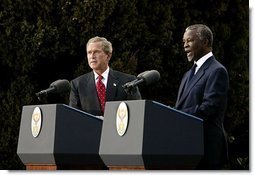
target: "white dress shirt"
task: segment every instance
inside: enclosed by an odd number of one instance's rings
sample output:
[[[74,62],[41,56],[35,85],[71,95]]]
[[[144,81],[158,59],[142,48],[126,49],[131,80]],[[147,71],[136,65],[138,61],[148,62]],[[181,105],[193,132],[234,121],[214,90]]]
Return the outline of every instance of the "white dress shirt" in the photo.
[[[210,52],[209,53],[200,58],[198,61],[194,61],[194,64],[198,65],[197,66],[195,70],[195,74],[196,74],[200,67],[204,64],[206,60],[212,56],[214,55],[212,54],[214,53]]]
[[[103,77],[102,81],[106,88],[107,86],[108,77],[109,71],[109,67],[105,70],[107,71],[105,71],[101,74]],[[100,76],[94,71],[93,71],[95,79],[95,84],[96,84],[98,80],[98,76]]]

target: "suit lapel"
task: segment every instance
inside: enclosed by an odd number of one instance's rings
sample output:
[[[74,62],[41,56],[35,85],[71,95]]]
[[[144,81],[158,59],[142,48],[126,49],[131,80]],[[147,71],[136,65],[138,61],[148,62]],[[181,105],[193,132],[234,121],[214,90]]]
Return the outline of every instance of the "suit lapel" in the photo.
[[[100,105],[98,97],[95,83],[94,76],[93,72],[91,72],[89,76],[89,78],[87,82],[87,87],[88,87],[90,88],[86,88],[88,92],[86,93],[91,97],[90,101],[91,99],[91,104],[93,104],[95,108],[100,110]]]
[[[183,91],[185,87],[188,77],[188,74],[190,73],[186,73],[182,81],[181,82],[179,89],[179,90],[177,98],[177,103],[179,103],[179,101],[183,93]]]
[[[192,79],[190,83],[188,83],[188,86],[184,89],[181,99],[179,103],[181,103],[187,96],[191,90],[200,79],[205,73],[205,70],[199,70],[199,71]]]
[[[179,98],[178,100],[177,98],[178,104],[179,105],[183,102],[190,92],[191,90],[195,85],[202,77],[206,73],[206,69],[208,68],[212,61],[214,57],[210,57],[200,68],[196,74],[192,79],[190,83],[188,83],[188,87],[185,88],[183,85],[186,84],[186,83],[188,76],[185,76],[185,80],[181,88],[181,92],[182,94]]]
[[[107,85],[106,96],[106,101],[111,101],[115,99],[116,94],[119,84],[118,77],[116,77],[113,70],[111,69],[110,68],[108,79]]]

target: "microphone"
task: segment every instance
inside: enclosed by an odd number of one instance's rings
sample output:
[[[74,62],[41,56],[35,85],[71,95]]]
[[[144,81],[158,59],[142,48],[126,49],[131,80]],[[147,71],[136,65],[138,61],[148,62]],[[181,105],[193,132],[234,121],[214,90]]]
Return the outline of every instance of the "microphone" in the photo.
[[[142,78],[144,74],[148,73],[150,71],[146,70],[148,71],[145,71],[141,73],[137,76],[138,79]]]
[[[160,73],[156,70],[151,70],[147,72],[144,72],[141,77],[143,78],[146,85],[149,85],[153,83],[158,81],[160,78]]]
[[[141,73],[136,77],[138,78],[130,82],[128,82],[122,86],[123,88],[128,90],[128,89],[136,87],[137,85],[144,82],[147,85],[151,84],[159,80],[160,78],[160,73],[156,70],[149,70],[151,71],[146,71],[142,73]]]
[[[49,88],[45,90],[39,91],[41,92],[36,93],[36,96],[39,97],[46,95],[50,93],[62,93],[67,91],[70,90],[70,84],[68,80],[64,79],[59,79],[61,80],[57,80],[50,84]]]

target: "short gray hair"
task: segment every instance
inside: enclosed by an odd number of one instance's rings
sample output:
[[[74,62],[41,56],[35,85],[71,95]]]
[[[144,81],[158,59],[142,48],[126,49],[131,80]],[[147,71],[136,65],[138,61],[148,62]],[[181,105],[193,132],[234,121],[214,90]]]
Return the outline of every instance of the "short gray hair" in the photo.
[[[90,39],[89,40],[86,45],[86,49],[87,47],[90,43],[101,42],[102,44],[102,48],[104,52],[108,54],[108,53],[112,53],[113,50],[111,42],[109,42],[106,38],[97,36],[95,37],[94,37]]]
[[[193,24],[195,25],[190,25],[192,26],[187,27],[185,31],[190,30],[195,30],[197,35],[199,38],[199,39],[203,41],[203,40],[207,39],[208,40],[208,44],[211,48],[213,44],[213,34],[210,28],[207,26],[203,24]]]

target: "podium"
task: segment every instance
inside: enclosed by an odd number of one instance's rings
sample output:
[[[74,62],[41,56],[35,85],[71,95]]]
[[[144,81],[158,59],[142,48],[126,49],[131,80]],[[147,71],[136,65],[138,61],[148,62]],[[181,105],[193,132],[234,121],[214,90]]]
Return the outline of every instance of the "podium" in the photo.
[[[174,169],[195,169],[204,154],[203,133],[203,120],[154,101],[144,100],[136,100],[134,101],[124,101],[127,108],[127,119],[124,124],[117,124],[117,118],[120,115],[121,109],[119,110],[121,102],[120,101],[112,102],[107,102],[102,129],[99,153],[105,164],[111,169]],[[124,134],[118,132],[118,125],[121,125],[125,127]]]
[[[121,170],[162,169],[171,170],[182,169],[195,169],[204,154],[203,137],[203,120],[159,103],[154,101],[146,100],[134,100],[130,101],[121,101],[107,102],[103,119],[62,104],[37,105],[23,106],[17,152],[18,156],[25,165],[27,170],[86,169],[90,170],[99,169]]]
[[[101,131],[103,119],[62,104],[49,104],[51,105],[23,106],[18,143],[17,153],[22,162],[26,165],[26,169],[30,170],[43,169],[49,170],[62,169],[103,169],[107,168],[99,156],[99,150]]]

